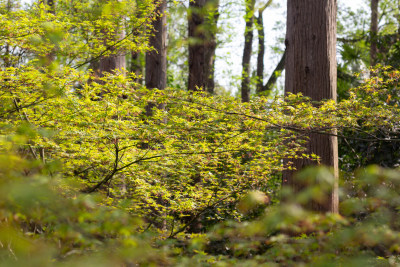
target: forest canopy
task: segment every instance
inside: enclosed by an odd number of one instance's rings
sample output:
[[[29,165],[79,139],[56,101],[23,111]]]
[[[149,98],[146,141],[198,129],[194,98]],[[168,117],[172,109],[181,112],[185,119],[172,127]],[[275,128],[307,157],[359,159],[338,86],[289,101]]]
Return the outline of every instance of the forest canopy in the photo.
[[[215,82],[215,58],[221,30],[221,3],[217,0],[196,0],[185,3],[160,1],[132,0],[35,1],[27,6],[16,0],[0,0],[0,266],[348,266],[396,266],[400,261],[399,172],[400,110],[398,55],[400,32],[398,8],[392,1],[372,0],[365,13],[372,16],[359,16],[337,6],[335,0],[311,0],[295,6],[295,0],[288,0],[288,19],[284,53],[270,77],[264,71],[265,38],[269,35],[263,24],[263,11],[277,4],[272,0],[264,2],[243,1],[244,44],[239,93],[235,97]],[[285,89],[279,88],[277,81],[285,69]],[[174,18],[184,26],[185,34],[175,29]],[[355,28],[346,27],[358,19]],[[336,48],[341,57],[336,62]]]

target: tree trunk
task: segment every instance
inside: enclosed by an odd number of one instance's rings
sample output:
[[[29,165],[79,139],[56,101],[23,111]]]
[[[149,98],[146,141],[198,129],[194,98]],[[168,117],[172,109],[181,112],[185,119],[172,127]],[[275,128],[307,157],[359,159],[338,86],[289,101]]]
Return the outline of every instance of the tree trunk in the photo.
[[[378,8],[379,0],[371,0],[371,15],[370,36],[371,41],[370,48],[370,65],[373,66],[377,63],[377,57],[378,49],[377,45],[378,29]]]
[[[155,88],[162,90],[166,88],[167,74],[167,66],[166,43],[167,32],[166,25],[166,17],[165,13],[166,9],[166,1],[162,0],[157,8],[157,19],[151,24],[154,28],[154,34],[150,37],[149,44],[155,49],[151,51],[146,53],[145,81],[146,87],[150,89]]]
[[[214,70],[216,43],[217,22],[219,15],[218,11],[219,1],[217,0],[196,0],[189,2],[188,18],[189,56],[188,62],[189,64],[189,69],[188,90],[195,91],[199,89],[205,90],[211,93],[214,93]],[[211,17],[210,14],[214,14]]]
[[[115,47],[111,47],[110,50],[112,54],[108,56],[104,56],[100,58],[99,63],[99,73],[100,77],[104,76],[105,73],[116,73],[117,70],[122,70],[126,68],[126,64],[125,53],[124,51],[115,51]],[[126,36],[125,35],[124,29],[121,22],[121,24],[117,28],[113,37],[110,37],[115,41],[118,39],[122,39]],[[99,0],[104,3],[108,2],[108,0]],[[107,43],[107,40],[104,40],[105,43]]]
[[[125,55],[120,53],[116,54],[115,54],[105,57],[100,58],[99,69],[100,75],[103,76],[105,72],[111,73],[115,73],[116,70],[121,70],[125,68],[126,66]]]
[[[288,0],[287,5],[287,10],[286,59],[286,70],[285,93],[301,93],[305,96],[309,97],[314,101],[320,101],[324,99],[332,99],[336,100],[337,73],[336,48],[336,20],[337,4],[336,0],[306,0],[302,1],[296,0]],[[315,133],[309,135],[310,139],[306,147],[308,153],[313,153],[319,156],[321,163],[333,167],[335,176],[335,181],[331,191],[323,203],[311,203],[311,208],[316,211],[327,212],[338,212],[338,158],[337,137]],[[291,187],[295,192],[301,189],[299,183],[295,180],[294,171],[283,171],[283,184]],[[290,159],[294,164],[297,172],[305,167],[316,163],[308,160]]]
[[[205,21],[206,25],[207,33],[206,37],[205,62],[206,64],[204,65],[206,78],[205,88],[210,94],[214,94],[215,86],[214,71],[215,73],[215,55],[217,44],[216,36],[217,32],[217,25],[219,17],[219,0],[208,0],[209,4],[208,3],[209,7],[206,13],[213,14],[213,16],[207,16]]]
[[[242,102],[249,102],[250,98],[250,64],[252,51],[253,33],[254,12],[255,0],[246,0],[246,13],[245,18],[246,22],[245,33],[244,35],[245,39],[242,62],[242,77],[241,92],[241,96]]]
[[[256,92],[259,93],[263,91],[263,87],[264,65],[265,43],[265,35],[263,21],[263,13],[266,8],[272,3],[272,0],[269,0],[263,7],[259,9],[258,14],[257,20],[258,38],[259,43],[258,47],[257,66],[257,77]]]
[[[145,84],[148,89],[152,89],[156,88],[162,90],[166,88],[167,76],[167,53],[166,46],[167,30],[166,26],[167,22],[165,13],[167,4],[166,0],[162,0],[157,8],[157,19],[153,21],[152,25],[154,29],[154,34],[150,36],[149,44],[155,49],[151,51],[146,53],[145,81]],[[148,104],[146,108],[146,114],[151,117],[154,104]],[[162,106],[157,108],[163,108]]]
[[[258,29],[258,39],[259,43],[258,47],[257,64],[257,77],[256,92],[259,93],[262,91],[263,87],[264,64],[265,45],[264,36],[265,36],[263,22],[263,12],[259,9],[259,14],[257,19]]]

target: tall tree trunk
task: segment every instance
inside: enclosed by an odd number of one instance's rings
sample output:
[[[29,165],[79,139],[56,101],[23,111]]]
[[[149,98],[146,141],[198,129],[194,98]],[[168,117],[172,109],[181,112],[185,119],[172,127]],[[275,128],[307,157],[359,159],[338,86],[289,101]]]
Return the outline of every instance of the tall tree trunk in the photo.
[[[204,32],[202,26],[204,23],[204,16],[201,12],[205,5],[206,0],[195,0],[189,2],[188,16],[188,20],[189,56],[188,60],[189,68],[188,90],[195,91],[202,87],[204,90],[205,84],[205,76],[204,72],[205,58],[205,48],[201,41],[205,39]]]
[[[205,88],[210,94],[214,94],[215,86],[215,81],[214,77],[215,69],[215,55],[217,44],[216,36],[217,32],[217,25],[219,17],[219,0],[208,0],[209,3],[207,5],[209,6],[207,12],[209,14],[206,18],[205,22],[206,26],[206,36],[205,62],[206,64],[204,65],[206,78]]]
[[[109,73],[115,73],[116,70],[121,70],[125,68],[126,68],[125,54],[121,53],[117,53],[119,54],[114,54],[109,56],[103,57],[100,60],[99,67],[99,71],[101,76],[104,76],[104,73],[108,72]]]
[[[189,69],[188,90],[195,91],[201,88],[211,93],[214,93],[214,69],[216,44],[216,36],[217,22],[219,15],[218,10],[219,0],[195,0],[189,2],[188,17],[189,57],[188,61]],[[210,14],[214,14],[211,17]]]
[[[166,21],[166,17],[165,13],[166,9],[166,0],[162,0],[157,8],[157,19],[153,21],[152,25],[154,29],[154,34],[150,37],[149,44],[155,49],[151,51],[146,53],[145,81],[146,87],[150,89],[155,88],[162,90],[166,88],[167,74],[166,72],[167,68],[166,41],[167,36]]]
[[[264,36],[265,36],[263,22],[263,13],[260,8],[259,13],[259,14],[257,18],[258,34],[258,39],[259,43],[258,47],[257,64],[257,73],[256,71],[257,77],[256,92],[259,93],[262,91],[263,87],[264,66],[265,43]]]
[[[242,102],[249,102],[250,98],[250,65],[252,50],[253,36],[253,32],[254,12],[255,0],[245,0],[246,8],[246,13],[245,18],[246,22],[245,33],[244,35],[245,39],[242,62],[242,75],[241,92],[241,96]]]
[[[370,65],[373,66],[377,63],[377,57],[378,49],[377,45],[378,29],[378,14],[379,14],[378,10],[379,0],[371,0],[371,15],[370,36],[371,41],[370,50]]]
[[[155,49],[146,53],[145,80],[145,84],[147,88],[151,89],[156,88],[161,90],[165,89],[167,80],[167,53],[166,46],[167,30],[166,26],[167,22],[165,13],[167,4],[166,0],[162,0],[157,8],[157,18],[153,21],[152,25],[154,29],[154,34],[150,37],[149,44]],[[152,116],[152,111],[153,105],[149,104],[146,108],[146,112],[148,116]]]
[[[263,87],[264,65],[265,43],[265,35],[263,21],[263,13],[266,8],[272,3],[272,0],[269,0],[263,7],[259,9],[258,14],[257,20],[258,38],[259,45],[258,46],[257,67],[257,77],[256,92],[259,93],[263,91]]]
[[[337,4],[336,0],[305,0],[301,1],[297,0],[288,0],[287,5],[287,10],[286,59],[286,70],[285,93],[301,93],[305,96],[309,97],[314,101],[320,101],[324,99],[332,99],[336,100],[337,79],[336,42],[336,22]],[[335,183],[323,203],[311,203],[311,208],[316,211],[327,212],[338,212],[338,158],[337,137],[315,133],[309,135],[310,139],[306,147],[308,153],[313,153],[319,156],[321,163],[333,167],[335,178]],[[289,170],[283,172],[283,184],[291,187],[296,191],[301,189],[299,183],[295,180],[294,172]],[[296,171],[298,171],[309,165],[316,164],[310,160],[296,159],[290,159],[294,164]]]

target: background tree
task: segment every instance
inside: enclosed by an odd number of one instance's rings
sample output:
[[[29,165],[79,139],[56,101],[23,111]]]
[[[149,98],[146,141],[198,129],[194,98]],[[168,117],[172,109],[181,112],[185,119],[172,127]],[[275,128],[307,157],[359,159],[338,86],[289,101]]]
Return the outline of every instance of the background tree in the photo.
[[[371,14],[370,35],[371,42],[370,49],[370,65],[373,66],[375,65],[377,60],[378,47],[378,21],[379,9],[378,11],[379,4],[379,0],[371,0]]]
[[[167,5],[166,1],[162,0],[158,5],[157,10],[156,8],[157,15],[155,19],[152,23],[153,33],[149,38],[149,45],[154,49],[146,53],[145,78],[145,84],[147,88],[152,89],[156,88],[160,90],[165,89],[167,81],[167,51],[166,47],[167,31],[166,9]],[[152,115],[152,108],[155,106],[152,104],[148,104],[146,108],[147,115]]]
[[[189,43],[188,47],[189,52],[188,63],[189,66],[188,89],[195,92],[199,88],[212,93],[214,92],[214,64],[215,60],[216,38],[217,21],[219,16],[218,10],[219,2],[218,0],[195,0],[189,2],[188,17],[188,35]]]
[[[245,40],[244,44],[242,62],[242,73],[241,92],[241,96],[242,102],[249,102],[250,98],[250,77],[252,48],[253,40],[253,30],[254,18],[255,0],[245,0],[245,6],[246,10],[245,19],[246,23],[244,36]]]
[[[256,70],[257,77],[256,88],[256,92],[259,93],[263,91],[263,87],[264,65],[265,43],[265,34],[263,22],[263,13],[266,8],[272,3],[272,0],[269,0],[263,7],[259,8],[258,13],[257,22],[258,40],[258,44],[257,65],[257,72]]]
[[[312,101],[320,101],[326,99],[331,99],[336,100],[336,13],[337,11],[336,0],[329,0],[325,1],[315,0],[300,1],[294,0],[288,0],[287,5],[287,31],[285,43],[286,43],[286,67],[285,94],[291,93],[296,94],[301,93],[305,96],[310,97]],[[336,180],[329,195],[320,203],[311,203],[313,209],[319,211],[325,211],[338,212],[338,163],[337,138],[333,136],[311,133],[309,136],[309,140],[306,146],[308,153],[315,154],[320,157],[320,163],[333,167],[334,175]],[[291,187],[296,191],[300,190],[301,186],[295,177],[295,171],[289,170],[283,172],[283,184]],[[298,171],[307,166],[315,163],[305,159],[290,159],[293,163],[293,167]]]
[[[206,48],[205,55],[205,71],[206,81],[205,88],[210,94],[214,94],[215,88],[215,55],[218,42],[217,37],[219,13],[219,0],[208,0],[205,24],[206,37],[205,44]]]
[[[162,90],[166,88],[167,74],[167,66],[166,43],[167,33],[166,6],[167,4],[165,0],[163,0],[158,4],[157,11],[157,16],[152,25],[153,29],[153,33],[150,37],[149,41],[149,45],[154,48],[154,49],[146,53],[145,81],[146,87],[150,89],[155,88]]]

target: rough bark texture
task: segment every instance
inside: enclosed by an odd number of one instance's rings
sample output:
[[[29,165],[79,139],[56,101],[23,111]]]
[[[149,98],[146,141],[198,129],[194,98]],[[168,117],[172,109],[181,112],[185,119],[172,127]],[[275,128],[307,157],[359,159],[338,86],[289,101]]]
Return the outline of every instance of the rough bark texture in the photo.
[[[286,51],[285,51],[282,56],[280,60],[275,68],[267,82],[262,88],[262,91],[261,89],[260,93],[265,92],[272,90],[273,86],[275,85],[277,80],[280,76],[285,67]]]
[[[195,91],[201,88],[213,94],[215,85],[214,82],[214,70],[216,42],[216,34],[217,22],[219,15],[218,10],[219,0],[195,0],[189,2],[188,25],[189,49],[189,69],[188,90]],[[210,12],[214,16],[209,16]]]
[[[287,5],[287,11],[286,60],[286,70],[285,93],[301,93],[315,101],[319,101],[325,99],[336,99],[337,74],[336,63],[336,20],[337,4],[336,0],[288,0]],[[333,167],[336,179],[335,184],[323,204],[311,203],[311,209],[323,212],[327,211],[334,212],[338,212],[338,158],[337,137],[318,134],[310,134],[310,140],[307,146],[308,153],[314,153],[320,157],[321,163]],[[296,191],[300,190],[299,185],[296,181],[293,171],[285,171],[283,174],[283,184],[291,187]],[[315,163],[308,160],[299,160],[289,159],[294,163],[294,167],[299,171],[304,167]]]
[[[246,21],[245,34],[244,33],[245,41],[242,62],[242,75],[241,92],[241,96],[242,102],[249,102],[250,98],[250,69],[251,65],[250,64],[252,51],[253,35],[254,11],[255,0],[246,0],[246,13],[245,17]]]
[[[114,54],[116,55],[112,55],[105,57],[100,58],[99,69],[100,75],[103,76],[105,72],[112,73],[113,73],[117,70],[121,70],[125,68],[126,68],[125,54]]]
[[[155,50],[146,53],[145,81],[146,87],[150,89],[156,88],[161,90],[165,89],[167,80],[167,54],[166,45],[167,31],[166,24],[167,22],[165,13],[167,4],[165,0],[163,0],[157,8],[157,19],[153,22],[154,34],[150,38],[150,44]],[[146,108],[146,112],[148,116],[151,116],[152,114],[153,105],[149,104]]]
[[[370,65],[373,66],[377,63],[377,57],[378,49],[377,45],[378,29],[378,8],[379,0],[371,0],[371,15],[370,36],[371,41],[370,50]]]
[[[204,23],[204,17],[200,11],[205,6],[206,0],[189,1],[188,28],[189,46],[188,51],[189,49],[189,72],[188,89],[194,91],[198,90],[201,87],[205,88],[205,76],[204,72],[205,58],[205,48],[201,41],[205,39],[204,33],[201,28]]]
[[[150,38],[149,42],[150,46],[154,47],[154,50],[147,53],[146,56],[145,81],[146,88],[156,88],[161,90],[165,89],[166,85],[167,76],[166,72],[167,68],[166,41],[167,34],[166,23],[166,18],[165,14],[166,8],[166,1],[164,0],[160,4],[157,8],[158,17],[153,23],[154,30],[154,34]]]

